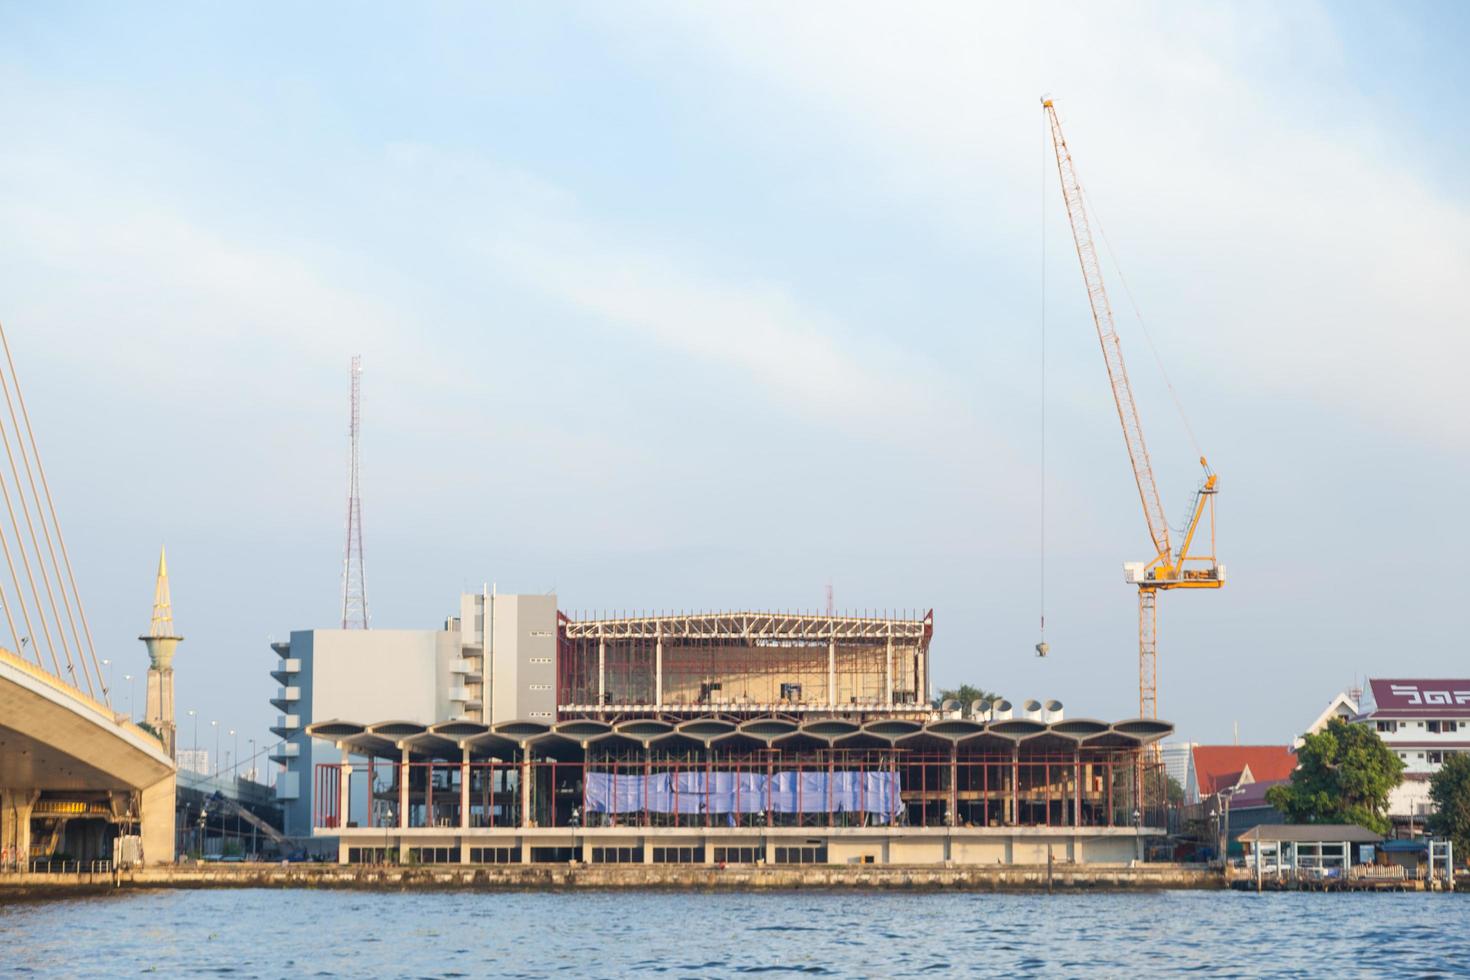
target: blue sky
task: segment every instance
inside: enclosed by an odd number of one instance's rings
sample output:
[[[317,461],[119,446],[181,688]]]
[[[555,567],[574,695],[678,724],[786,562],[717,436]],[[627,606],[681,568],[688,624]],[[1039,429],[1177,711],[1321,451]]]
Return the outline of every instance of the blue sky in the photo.
[[[1161,710],[1190,738],[1284,741],[1356,676],[1464,672],[1458,559],[1470,526],[1455,497],[1468,476],[1463,295],[1470,228],[1462,177],[1469,148],[1452,99],[1465,88],[1466,13],[1454,4],[1059,5],[650,4],[249,6],[0,5],[0,309],[26,385],[94,630],[108,653],[141,669],[157,545],[168,543],[179,629],[178,704],[263,739],[272,717],[269,638],[333,621],[340,579],[348,357],[364,355],[364,506],[370,606],[377,626],[427,627],[443,619],[461,588],[559,592],[565,609],[818,608],[829,578],[843,609],[935,609],[934,682],[974,681],[1015,698],[1059,696],[1075,714],[1122,717],[1136,708],[1135,604],[1119,565],[1146,557],[1147,541],[1045,145],[1038,95],[1056,97],[1081,173],[1201,444],[1221,475],[1220,550],[1232,579],[1221,593],[1164,597]],[[1170,518],[1178,523],[1197,476],[1193,451],[1114,274],[1114,302]],[[1048,660],[1036,660],[1041,480],[1046,484]],[[1044,477],[1039,432],[1043,239],[1046,259],[1048,433]]]

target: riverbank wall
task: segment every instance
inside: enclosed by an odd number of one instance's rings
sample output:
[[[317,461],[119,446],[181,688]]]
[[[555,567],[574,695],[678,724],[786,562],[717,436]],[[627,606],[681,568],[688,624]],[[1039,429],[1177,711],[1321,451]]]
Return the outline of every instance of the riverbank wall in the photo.
[[[584,890],[762,891],[773,890],[1044,891],[1218,889],[1226,887],[1221,871],[1203,866],[1175,864],[1108,865],[1056,863],[1052,865],[942,866],[749,866],[729,867],[662,865],[347,866],[337,865],[213,865],[148,868],[131,871],[0,875],[0,899],[149,888],[302,888],[391,891],[434,890]]]

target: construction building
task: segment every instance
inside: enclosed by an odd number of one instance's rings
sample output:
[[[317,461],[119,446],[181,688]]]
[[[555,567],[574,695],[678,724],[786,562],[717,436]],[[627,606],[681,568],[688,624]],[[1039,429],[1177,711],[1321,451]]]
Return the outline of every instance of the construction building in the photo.
[[[438,631],[300,631],[280,645],[284,739],[278,793],[287,804],[287,834],[299,836],[302,821],[343,862],[933,863],[938,862],[1127,861],[1142,856],[1144,839],[1165,832],[1163,766],[1147,748],[1173,731],[1167,721],[1067,719],[1057,702],[930,704],[927,672],[933,614],[897,617],[752,612],[581,617],[558,611],[555,596],[462,595],[459,614]]]

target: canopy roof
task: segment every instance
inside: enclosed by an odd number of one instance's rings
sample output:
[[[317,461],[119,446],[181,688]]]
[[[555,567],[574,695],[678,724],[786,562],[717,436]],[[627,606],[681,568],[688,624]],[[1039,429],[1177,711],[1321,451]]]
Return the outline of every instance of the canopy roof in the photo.
[[[1173,733],[1171,722],[1133,719],[1110,723],[1083,718],[1056,722],[1006,720],[990,722],[938,718],[927,722],[885,719],[861,723],[830,717],[799,721],[767,716],[737,724],[722,718],[696,719],[675,724],[655,719],[637,719],[614,724],[578,718],[554,724],[521,720],[485,725],[461,720],[430,725],[400,720],[366,723],[334,719],[307,725],[308,736],[334,742],[350,753],[397,759],[406,751],[413,758],[461,759],[467,750],[472,758],[513,758],[522,749],[560,755],[570,748],[627,747],[698,747],[732,751],[756,748],[876,748],[897,747],[926,750],[997,748],[1036,742],[1102,748],[1130,748],[1152,743]]]

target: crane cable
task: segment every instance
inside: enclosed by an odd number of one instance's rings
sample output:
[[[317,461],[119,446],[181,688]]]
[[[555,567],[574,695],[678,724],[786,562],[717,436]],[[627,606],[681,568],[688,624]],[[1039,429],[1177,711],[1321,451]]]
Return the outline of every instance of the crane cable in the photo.
[[[1181,400],[1168,374],[1153,338],[1135,300],[1128,282],[1114,252],[1104,226],[1079,176],[1078,183],[1086,209],[1091,214],[1093,223],[1097,228],[1118,279],[1122,285],[1129,304],[1147,342],[1154,360],[1197,456],[1203,459],[1204,455],[1185,411]]]
[[[1040,641],[1036,646],[1037,655],[1044,657],[1048,649],[1045,636],[1046,630],[1046,489],[1047,475],[1046,462],[1046,286],[1046,206],[1048,175],[1048,147],[1049,127],[1043,113],[1042,126],[1040,186],[1041,209],[1040,302],[1040,504],[1039,536],[1040,540],[1039,579],[1039,610]]]

